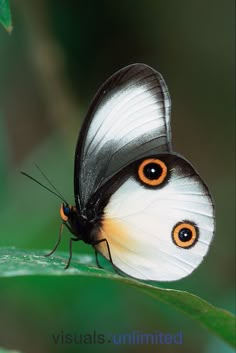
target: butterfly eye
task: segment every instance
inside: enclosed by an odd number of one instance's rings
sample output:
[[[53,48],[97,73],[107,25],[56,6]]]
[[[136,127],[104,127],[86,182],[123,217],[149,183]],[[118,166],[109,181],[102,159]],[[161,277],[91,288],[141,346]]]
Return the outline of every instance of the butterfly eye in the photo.
[[[140,165],[138,169],[138,174],[139,178],[144,184],[152,186],[156,186],[161,184],[165,179],[167,175],[167,168],[166,164],[162,161],[158,159],[148,159],[143,161]]]
[[[70,214],[71,210],[70,206],[63,204],[61,204],[60,211],[60,215],[63,221],[66,222],[68,221],[68,218]]]
[[[197,226],[194,223],[186,221],[188,222],[180,222],[175,225],[172,231],[172,237],[175,244],[180,247],[186,249],[192,247],[196,242],[198,238],[198,230]]]

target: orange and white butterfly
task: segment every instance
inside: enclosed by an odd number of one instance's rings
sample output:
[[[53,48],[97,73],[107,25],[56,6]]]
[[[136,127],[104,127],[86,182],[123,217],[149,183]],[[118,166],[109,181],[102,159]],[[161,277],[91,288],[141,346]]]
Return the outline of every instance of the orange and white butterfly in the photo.
[[[109,78],[98,91],[90,107],[79,136],[75,154],[74,181],[75,207],[63,202],[60,212],[63,222],[73,235],[70,242],[81,240],[95,247],[96,257],[98,252],[111,261],[115,268],[128,275],[142,280],[171,281],[180,279],[188,275],[201,263],[209,248],[214,232],[214,209],[212,200],[207,187],[199,175],[187,160],[172,151],[171,146],[170,115],[170,99],[166,83],[160,74],[150,67],[143,64],[133,64],[122,69]],[[57,248],[58,242],[52,252]]]

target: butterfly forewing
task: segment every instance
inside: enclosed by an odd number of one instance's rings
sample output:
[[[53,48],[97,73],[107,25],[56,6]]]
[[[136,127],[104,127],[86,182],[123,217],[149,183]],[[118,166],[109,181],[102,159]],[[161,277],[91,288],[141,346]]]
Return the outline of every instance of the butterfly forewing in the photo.
[[[100,89],[96,95],[84,123],[77,145],[75,159],[75,177],[74,181],[75,193],[75,199],[77,206],[79,197],[80,203],[85,206],[91,195],[114,175],[127,165],[148,153],[157,153],[170,151],[170,127],[169,123],[170,115],[170,100],[167,87],[161,75],[150,67],[143,64],[135,64],[127,67],[114,74]]]

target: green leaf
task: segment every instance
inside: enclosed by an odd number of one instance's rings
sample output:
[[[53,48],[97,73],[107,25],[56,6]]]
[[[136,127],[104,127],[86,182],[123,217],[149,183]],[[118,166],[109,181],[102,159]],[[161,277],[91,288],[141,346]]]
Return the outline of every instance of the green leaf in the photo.
[[[0,0],[0,22],[10,34],[11,30],[12,32],[12,22],[10,9],[8,0]]]
[[[15,350],[11,350],[0,348],[0,353],[20,353],[20,352]]]
[[[159,301],[169,304],[186,315],[190,317],[219,337],[230,345],[235,346],[235,316],[225,310],[215,307],[199,297],[187,292],[171,289],[160,288],[156,286],[144,283],[127,277],[123,277],[96,267],[93,256],[73,254],[73,260],[69,269],[65,271],[64,268],[68,258],[68,253],[58,251],[56,255],[49,258],[44,256],[42,252],[38,251],[21,250],[17,250],[13,248],[2,248],[0,251],[0,277],[29,276],[41,275],[60,276],[70,276],[74,275],[92,277],[98,277],[120,282],[134,287]]]

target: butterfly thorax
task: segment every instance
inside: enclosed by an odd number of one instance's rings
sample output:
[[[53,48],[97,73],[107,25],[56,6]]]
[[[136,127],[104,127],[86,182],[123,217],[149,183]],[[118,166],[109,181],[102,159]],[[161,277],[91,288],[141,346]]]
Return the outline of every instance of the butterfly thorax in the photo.
[[[91,244],[94,242],[95,238],[99,225],[99,218],[96,213],[95,209],[91,207],[84,208],[80,213],[76,207],[77,206],[73,206],[62,204],[60,210],[60,214],[63,221],[71,232],[78,240],[82,240],[86,243]]]

